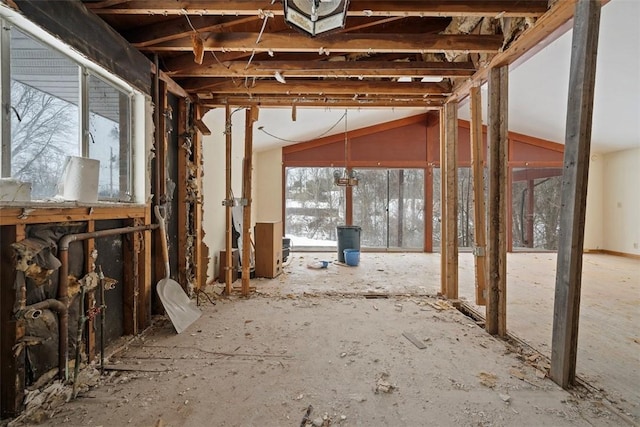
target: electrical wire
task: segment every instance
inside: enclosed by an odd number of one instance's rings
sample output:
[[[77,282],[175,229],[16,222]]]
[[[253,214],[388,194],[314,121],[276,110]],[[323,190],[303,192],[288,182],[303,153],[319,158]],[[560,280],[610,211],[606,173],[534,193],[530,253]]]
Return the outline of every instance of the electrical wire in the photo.
[[[345,113],[339,118],[337,122],[328,129],[322,133],[314,137],[307,140],[291,140],[284,138],[279,137],[266,131],[262,125],[258,129],[269,136],[275,139],[285,142],[296,143],[300,143],[320,138],[326,135],[330,132],[344,119],[346,119],[347,111],[345,109]]]

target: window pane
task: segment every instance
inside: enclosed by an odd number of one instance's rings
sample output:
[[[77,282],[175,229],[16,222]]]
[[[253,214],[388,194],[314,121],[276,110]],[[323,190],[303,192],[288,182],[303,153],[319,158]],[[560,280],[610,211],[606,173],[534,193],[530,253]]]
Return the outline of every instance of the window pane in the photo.
[[[80,155],[80,150],[78,125],[79,73],[78,66],[58,52],[34,40],[13,27],[11,34],[11,173],[13,178],[32,183],[32,199],[50,198],[56,194],[57,183],[68,155]]]
[[[99,192],[99,198],[126,201],[131,200],[129,187],[130,165],[130,146],[129,127],[130,107],[128,95],[108,83],[91,74],[88,79],[89,99],[89,157],[100,161]]]
[[[292,246],[337,246],[337,233],[336,226],[345,224],[345,194],[344,187],[340,187],[334,184],[333,168],[299,168],[291,167],[286,169],[285,218],[285,234],[292,239]]]

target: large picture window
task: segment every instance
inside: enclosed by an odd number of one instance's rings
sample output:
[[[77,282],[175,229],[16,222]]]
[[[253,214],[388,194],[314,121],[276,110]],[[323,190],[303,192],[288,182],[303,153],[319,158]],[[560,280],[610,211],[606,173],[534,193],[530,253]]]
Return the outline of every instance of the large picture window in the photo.
[[[345,188],[334,185],[333,168],[307,167],[287,167],[286,172],[285,207],[285,234],[292,239],[292,245],[297,248],[302,247],[308,247],[337,246],[337,225],[345,225]]]
[[[56,193],[56,186],[67,156],[80,156],[78,103],[79,95],[79,66],[58,52],[34,40],[14,27],[11,31],[11,60],[10,64],[11,76],[11,106],[10,110],[11,124],[10,176],[32,184],[32,198],[39,199],[53,197]]]
[[[1,64],[3,75],[11,76],[3,79],[3,98],[11,106],[2,110],[4,118],[3,123],[10,123],[10,129],[3,129],[2,160],[1,176],[31,183],[31,200],[47,200],[56,196],[67,156],[81,156],[100,160],[98,199],[127,202],[133,200],[132,170],[131,107],[132,91],[127,91],[83,66],[57,50],[15,27],[4,25],[2,49],[10,51],[2,57],[10,60]]]

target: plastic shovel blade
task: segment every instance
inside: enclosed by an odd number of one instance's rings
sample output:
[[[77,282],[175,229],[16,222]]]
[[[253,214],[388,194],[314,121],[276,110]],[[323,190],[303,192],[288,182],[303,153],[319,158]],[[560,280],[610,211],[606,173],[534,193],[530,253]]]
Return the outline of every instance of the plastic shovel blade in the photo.
[[[189,298],[179,284],[175,281],[168,278],[160,280],[157,284],[157,292],[164,307],[174,327],[178,334],[182,332],[200,317],[202,313]]]

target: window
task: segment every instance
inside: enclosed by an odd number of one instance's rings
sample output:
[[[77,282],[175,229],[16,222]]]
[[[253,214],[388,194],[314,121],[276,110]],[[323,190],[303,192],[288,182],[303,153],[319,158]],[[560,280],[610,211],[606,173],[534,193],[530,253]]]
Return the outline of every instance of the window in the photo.
[[[345,223],[345,188],[334,185],[333,168],[307,167],[287,167],[286,172],[285,209],[285,230],[287,237],[291,238],[293,247],[308,246],[337,246],[337,226]]]
[[[55,196],[56,186],[67,156],[71,155],[76,156],[80,155],[78,110],[79,88],[79,66],[61,54],[34,40],[13,27],[11,31],[11,53],[10,57],[11,83],[11,107],[9,112],[11,119],[10,172],[3,174],[32,184],[32,198],[39,199]]]
[[[99,188],[99,198],[109,199],[126,200],[130,197],[129,175],[130,165],[129,121],[130,113],[129,96],[96,76],[90,75],[88,81],[89,100],[88,149],[89,157],[100,161]]]
[[[131,136],[132,92],[125,90],[99,75],[88,65],[83,65],[13,26],[10,30],[3,30],[3,58],[9,58],[8,63],[2,63],[3,74],[9,72],[10,78],[3,77],[3,97],[11,107],[2,111],[4,123],[10,123],[10,130],[3,129],[2,160],[2,176],[31,183],[33,200],[53,198],[57,193],[57,188],[67,156],[84,156],[100,161],[98,196],[100,200],[133,201],[132,170],[132,140]]]

